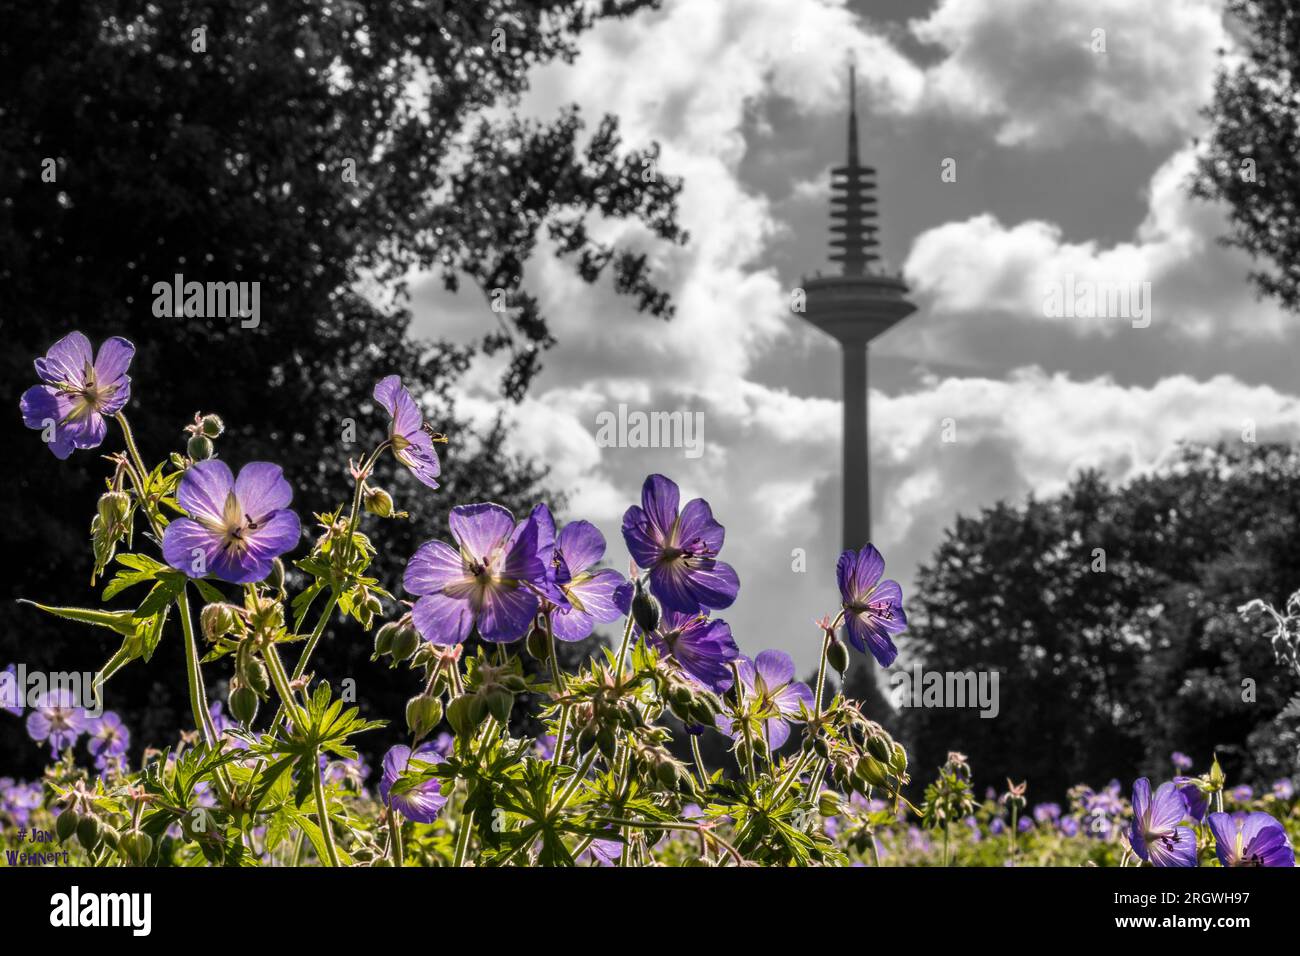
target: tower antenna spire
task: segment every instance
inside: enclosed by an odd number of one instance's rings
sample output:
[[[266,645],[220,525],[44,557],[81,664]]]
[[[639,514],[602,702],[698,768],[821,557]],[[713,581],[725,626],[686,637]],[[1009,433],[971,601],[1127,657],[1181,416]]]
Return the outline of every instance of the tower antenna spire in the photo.
[[[849,78],[848,155],[846,165],[832,169],[831,202],[832,261],[840,263],[844,276],[862,276],[867,274],[869,264],[880,258],[874,251],[877,246],[876,230],[875,168],[860,164],[856,104],[856,69],[850,63]]]

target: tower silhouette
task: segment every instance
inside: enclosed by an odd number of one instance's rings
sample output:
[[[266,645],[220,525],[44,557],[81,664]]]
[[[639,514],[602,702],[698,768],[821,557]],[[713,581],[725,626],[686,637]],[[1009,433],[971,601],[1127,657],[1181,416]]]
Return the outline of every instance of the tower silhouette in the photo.
[[[856,103],[856,80],[854,68],[850,66],[847,164],[831,169],[832,261],[841,265],[841,274],[805,279],[806,305],[805,319],[840,342],[843,362],[843,434],[842,438],[843,520],[843,547],[858,550],[871,540],[868,421],[868,343],[917,309],[906,297],[908,288],[898,275],[887,274],[878,267],[877,247],[876,170],[860,163]]]

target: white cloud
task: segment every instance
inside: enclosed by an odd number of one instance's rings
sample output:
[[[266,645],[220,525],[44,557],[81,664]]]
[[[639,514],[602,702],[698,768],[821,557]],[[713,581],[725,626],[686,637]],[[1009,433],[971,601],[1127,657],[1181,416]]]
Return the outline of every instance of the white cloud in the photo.
[[[996,312],[1022,316],[1028,321],[1058,321],[1080,334],[1168,334],[1203,339],[1229,331],[1246,336],[1277,336],[1291,324],[1273,303],[1257,303],[1245,281],[1250,265],[1243,253],[1219,246],[1215,240],[1227,230],[1222,207],[1191,198],[1186,189],[1197,159],[1193,147],[1177,151],[1154,172],[1147,193],[1147,210],[1132,240],[1107,246],[1095,240],[1069,242],[1057,224],[1033,219],[1008,227],[989,213],[935,227],[915,238],[903,270],[931,313],[975,316]],[[1136,291],[1150,282],[1151,329],[1134,330],[1130,315],[1107,314],[1105,309],[1072,313],[1052,312],[1046,306],[1050,298],[1066,290]]]
[[[1058,146],[1065,141],[1094,136],[1097,127],[1161,144],[1178,138],[1197,127],[1197,111],[1208,99],[1217,62],[1215,49],[1228,45],[1219,0],[944,0],[929,16],[909,24],[916,38],[942,48],[945,57],[926,72],[924,108],[998,123],[996,139],[1004,145]]]

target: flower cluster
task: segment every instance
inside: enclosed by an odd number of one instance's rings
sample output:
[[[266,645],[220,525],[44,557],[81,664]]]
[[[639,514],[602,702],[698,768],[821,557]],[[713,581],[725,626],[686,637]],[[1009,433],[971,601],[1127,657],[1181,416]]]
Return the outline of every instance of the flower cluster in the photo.
[[[808,650],[821,649],[816,675],[801,681],[792,655],[773,648],[746,654],[722,615],[739,597],[740,576],[722,556],[726,533],[707,500],[686,500],[671,478],[651,474],[620,523],[629,574],[607,566],[607,538],[588,520],[560,524],[544,502],[521,516],[493,501],[459,505],[404,564],[402,601],[370,569],[379,549],[364,522],[406,517],[375,477],[384,451],[414,477],[421,495],[439,490],[441,443],[414,394],[393,374],[373,387],[383,421],[370,452],[350,465],[350,501],[315,513],[319,530],[306,548],[289,478],[272,462],[229,467],[216,446],[225,426],[215,414],[195,415],[184,446],[151,467],[141,454],[126,417],[133,345],[112,338],[96,351],[75,332],[37,362],[38,383],[20,397],[22,417],[60,457],[104,443],[111,418],[124,438],[91,532],[96,575],[115,567],[101,607],[34,607],[121,640],[96,680],[96,692],[124,666],[150,664],[160,640],[181,641],[193,727],[163,749],[137,748],[117,713],[89,716],[70,694],[52,690],[26,709],[9,671],[0,672],[0,708],[25,721],[32,740],[49,746],[53,761],[39,785],[0,779],[0,836],[37,817],[93,864],[445,865],[852,864],[941,853],[944,863],[1006,843],[1006,862],[1026,863],[1042,841],[1068,841],[1155,865],[1292,866],[1291,838],[1274,810],[1293,797],[1289,781],[1249,808],[1254,795],[1226,791],[1217,762],[1205,776],[1189,777],[1192,761],[1175,756],[1176,777],[1155,788],[1139,779],[1127,804],[1118,786],[1072,793],[1073,805],[1029,804],[1024,781],[976,805],[969,758],[953,751],[917,807],[906,795],[913,778],[906,748],[826,678],[852,664],[844,642],[888,668],[907,624],[900,585],[884,578],[885,560],[870,543],[838,558],[838,611],[819,620]],[[374,655],[413,679],[401,739],[385,749],[374,781],[357,741],[385,726],[313,674],[312,658],[341,615],[374,634]],[[599,650],[566,669],[560,651],[587,640]],[[208,668],[221,674],[225,700],[209,698]],[[91,769],[81,765],[75,746],[84,736]],[[606,645],[604,627],[622,630],[621,642]]]

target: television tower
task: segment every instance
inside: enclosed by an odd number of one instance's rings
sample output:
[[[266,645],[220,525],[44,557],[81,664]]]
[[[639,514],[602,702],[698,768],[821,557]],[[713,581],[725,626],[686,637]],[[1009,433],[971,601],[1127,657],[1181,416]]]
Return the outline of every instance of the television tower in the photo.
[[[843,365],[843,548],[859,550],[871,540],[868,422],[868,343],[916,310],[916,306],[905,298],[908,288],[899,275],[887,274],[873,264],[877,263],[875,168],[860,164],[856,107],[856,80],[854,68],[850,66],[847,164],[831,169],[832,260],[841,265],[841,274],[805,279],[806,320],[836,339],[841,345]]]

